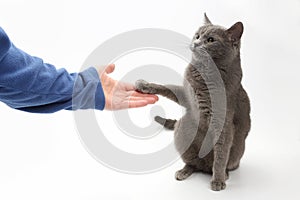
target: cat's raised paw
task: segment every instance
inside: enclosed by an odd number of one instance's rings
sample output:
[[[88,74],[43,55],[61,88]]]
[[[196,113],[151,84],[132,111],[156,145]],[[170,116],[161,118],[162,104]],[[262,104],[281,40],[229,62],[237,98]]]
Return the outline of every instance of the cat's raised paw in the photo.
[[[226,183],[222,181],[213,181],[215,180],[211,181],[211,189],[214,191],[220,191],[225,189],[226,187]]]
[[[137,80],[135,83],[135,86],[137,90],[138,91],[144,93],[152,93],[151,91],[150,84],[144,80],[140,79],[141,80]]]

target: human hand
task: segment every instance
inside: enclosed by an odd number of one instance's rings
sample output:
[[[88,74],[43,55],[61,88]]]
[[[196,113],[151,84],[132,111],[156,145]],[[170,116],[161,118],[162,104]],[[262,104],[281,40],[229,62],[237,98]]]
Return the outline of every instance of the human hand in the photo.
[[[108,74],[112,73],[115,69],[115,65],[113,64],[109,64],[103,71],[103,69],[98,70],[98,73],[101,80],[101,82],[105,97],[105,110],[119,110],[124,109],[141,107],[145,106],[149,104],[154,104],[158,99],[159,98],[155,95],[149,94],[144,94],[137,92],[135,86],[131,84],[115,80],[108,76]]]

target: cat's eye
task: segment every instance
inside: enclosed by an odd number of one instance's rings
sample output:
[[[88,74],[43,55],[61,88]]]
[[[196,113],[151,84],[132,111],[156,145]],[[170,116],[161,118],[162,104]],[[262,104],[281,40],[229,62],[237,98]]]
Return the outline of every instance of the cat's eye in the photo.
[[[199,39],[200,37],[199,33],[198,35],[197,33],[195,36],[195,39]]]
[[[209,37],[207,40],[207,42],[211,43],[215,41],[216,40],[212,37]]]

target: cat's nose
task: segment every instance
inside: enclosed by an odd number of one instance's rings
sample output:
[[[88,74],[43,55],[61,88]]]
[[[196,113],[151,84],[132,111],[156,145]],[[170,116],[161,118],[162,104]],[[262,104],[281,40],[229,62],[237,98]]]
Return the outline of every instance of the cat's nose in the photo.
[[[195,50],[195,46],[193,42],[190,46],[190,50],[194,51]]]
[[[200,40],[195,40],[193,43],[194,47],[200,46],[201,42]]]
[[[190,46],[190,48],[192,51],[196,50],[194,49],[200,45],[200,43],[197,43],[193,42]]]
[[[196,48],[201,45],[201,41],[199,40],[194,40],[192,44],[193,48]]]
[[[190,48],[193,52],[195,49],[196,48],[199,46],[201,46],[201,41],[199,40],[195,40],[191,43]]]

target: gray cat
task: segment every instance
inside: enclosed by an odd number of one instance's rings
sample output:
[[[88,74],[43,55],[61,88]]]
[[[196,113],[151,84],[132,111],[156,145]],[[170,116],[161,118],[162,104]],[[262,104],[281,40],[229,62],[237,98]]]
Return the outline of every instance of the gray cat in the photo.
[[[179,120],[165,119],[158,116],[154,119],[168,129],[175,130],[175,145],[185,163],[184,168],[176,172],[175,176],[177,180],[183,180],[190,176],[193,172],[202,172],[212,174],[211,189],[215,191],[223,190],[226,186],[225,182],[228,178],[228,171],[234,170],[238,168],[245,149],[245,140],[250,129],[250,104],[248,96],[241,83],[242,73],[240,58],[240,41],[243,31],[243,24],[238,22],[228,29],[219,26],[213,25],[205,14],[205,24],[199,28],[194,37],[190,47],[193,53],[192,59],[185,72],[185,78],[183,86],[167,85],[164,86],[140,80],[136,82],[136,86],[137,90],[144,93],[157,94],[164,96],[176,102],[186,108],[186,114]],[[212,104],[210,90],[202,72],[206,52],[213,61],[220,76],[224,84],[225,92],[225,106],[224,125],[219,132],[214,134],[214,142],[211,149],[203,157],[199,154],[201,147],[207,145],[203,142],[207,133],[212,115]],[[213,65],[209,65],[205,67],[210,67]]]

